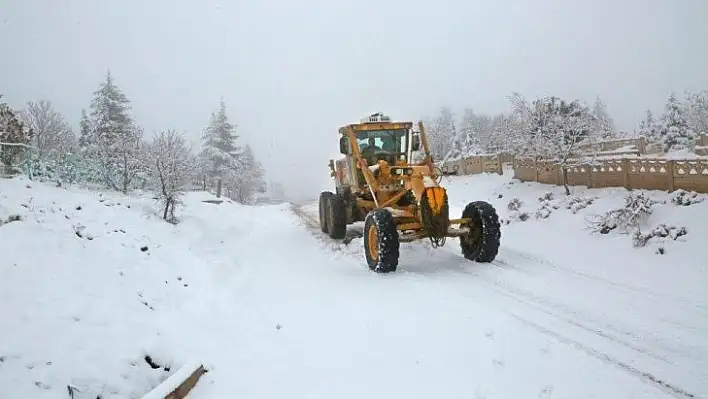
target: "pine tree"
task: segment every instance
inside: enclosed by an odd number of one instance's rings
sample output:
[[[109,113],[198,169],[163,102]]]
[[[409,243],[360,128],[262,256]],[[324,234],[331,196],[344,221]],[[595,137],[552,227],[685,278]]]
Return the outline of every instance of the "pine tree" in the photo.
[[[20,160],[17,159],[26,151],[24,146],[30,143],[34,135],[32,130],[25,125],[16,112],[12,109],[4,102],[0,102],[0,145],[0,161],[6,166],[11,166]],[[0,96],[1,101],[2,95]]]
[[[614,126],[614,122],[607,111],[607,107],[597,95],[593,108],[594,123],[595,137],[600,140],[612,140],[617,138],[617,134]]]
[[[111,188],[127,192],[132,182],[139,173],[146,170],[143,154],[145,150],[142,129],[133,123],[132,119],[129,115],[130,103],[127,97],[118,86],[114,84],[110,71],[106,75],[106,79],[93,94],[89,124],[88,134],[84,134],[88,148],[83,154],[93,162],[96,173],[101,176],[104,183]]]
[[[693,147],[695,143],[695,134],[688,126],[682,105],[678,101],[674,93],[672,93],[665,107],[665,111],[662,117],[661,135],[664,147],[664,151],[688,149]]]
[[[91,132],[91,140],[110,146],[116,142],[120,136],[129,134],[133,122],[128,113],[131,107],[128,99],[119,87],[114,84],[109,70],[106,75],[106,79],[93,94],[94,96],[91,103],[91,123],[93,128]]]
[[[651,110],[647,108],[645,118],[640,122],[639,131],[640,136],[645,137],[648,143],[656,143],[662,141],[660,130],[655,119]]]
[[[452,131],[454,135],[450,143],[450,148],[444,160],[455,160],[477,154],[482,152],[478,131],[475,130],[477,126],[476,124],[477,120],[475,114],[470,110],[466,110],[461,129],[457,131],[454,126],[454,121],[452,125]]]
[[[484,152],[482,149],[484,147],[482,143],[484,133],[482,131],[489,130],[491,119],[484,115],[475,114],[472,109],[466,109],[463,115],[461,130],[461,143],[463,151],[463,156],[467,156],[477,154]],[[491,140],[491,133],[487,139],[487,145]]]
[[[238,137],[234,132],[236,127],[230,122],[226,113],[226,107],[223,99],[221,99],[219,109],[217,113],[212,113],[209,124],[205,130],[202,138],[203,142],[202,151],[200,156],[205,164],[209,177],[225,179],[229,173],[235,171],[239,164],[240,151],[235,142]]]
[[[81,114],[80,127],[79,148],[85,148],[89,145],[91,134],[91,129],[90,122],[86,113],[86,109],[82,109]]]

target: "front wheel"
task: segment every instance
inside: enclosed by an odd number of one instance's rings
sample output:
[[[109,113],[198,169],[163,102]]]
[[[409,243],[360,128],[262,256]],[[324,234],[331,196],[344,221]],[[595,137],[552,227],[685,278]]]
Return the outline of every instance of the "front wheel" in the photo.
[[[489,203],[482,201],[476,201],[468,204],[465,208],[462,214],[462,218],[470,219],[470,222],[462,223],[460,227],[466,227],[471,230],[468,234],[460,237],[460,242],[462,253],[467,259],[481,263],[487,263],[491,262],[496,258],[500,244],[501,231],[498,216],[494,207]]]
[[[365,219],[364,234],[364,250],[368,266],[373,271],[379,273],[387,273],[396,271],[398,263],[400,242],[396,224],[392,214],[388,209],[375,209],[367,214]]]

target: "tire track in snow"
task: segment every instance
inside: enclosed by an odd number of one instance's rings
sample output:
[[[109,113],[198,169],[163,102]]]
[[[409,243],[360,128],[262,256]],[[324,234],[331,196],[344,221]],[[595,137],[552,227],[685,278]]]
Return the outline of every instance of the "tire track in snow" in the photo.
[[[504,251],[514,254],[522,259],[549,266],[553,270],[572,278],[588,282],[599,283],[599,288],[604,288],[621,294],[626,298],[627,294],[631,295],[632,302],[642,306],[645,313],[653,316],[655,314],[653,305],[668,309],[666,316],[657,318],[655,321],[666,325],[668,329],[673,330],[679,329],[691,335],[705,335],[705,329],[700,326],[686,324],[683,320],[706,320],[708,315],[703,312],[704,307],[681,298],[656,293],[647,290],[613,282],[607,279],[576,271],[566,266],[557,265],[547,260],[534,255],[511,249]],[[507,291],[524,297],[538,304],[554,308],[570,316],[601,328],[608,332],[612,331],[635,342],[645,341],[644,336],[655,336],[657,332],[652,329],[646,329],[633,332],[622,328],[616,323],[612,324],[599,320],[592,312],[577,310],[565,304],[537,295],[527,290],[487,279],[490,283],[500,287],[504,285]],[[654,357],[666,360],[671,364],[675,364],[666,359],[666,353],[688,360],[701,361],[704,356],[696,355],[694,346],[676,340],[674,335],[666,332],[665,336],[655,339],[651,344],[659,348],[653,352],[647,348],[637,347]],[[612,339],[634,347],[631,343],[623,341],[617,336]],[[677,310],[683,311],[684,317],[676,317]],[[502,260],[493,262],[505,265],[509,264]],[[509,269],[497,265],[499,269]],[[657,355],[658,351],[665,355]]]
[[[629,349],[640,355],[672,365],[675,364],[664,356],[654,353],[648,349],[637,346],[616,337],[601,328],[593,328],[566,306],[549,300],[540,298],[520,289],[498,283],[478,273],[463,271],[468,261],[462,260],[459,272],[475,276],[475,280],[481,283],[498,294],[528,308],[526,311],[513,312],[513,307],[500,306],[496,303],[490,303],[487,296],[470,294],[468,290],[462,290],[454,284],[447,283],[464,296],[477,299],[480,303],[486,303],[515,318],[527,325],[562,342],[569,344],[602,361],[620,367],[624,370],[651,383],[671,392],[676,397],[696,398],[694,394],[651,373],[642,370],[603,351],[561,332],[545,327],[532,319],[521,315],[526,315],[530,309],[538,314],[539,312],[568,325],[581,330],[579,336],[590,334],[616,345]],[[603,324],[598,327],[603,327],[621,334],[625,332],[607,324]],[[641,337],[628,333],[635,338],[641,341]],[[595,320],[589,324],[600,324]]]
[[[642,370],[603,351],[559,331],[545,326],[521,314],[536,313],[540,319],[549,318],[559,321],[577,332],[580,336],[588,334],[608,343],[620,346],[642,356],[664,363],[674,364],[665,357],[618,338],[606,330],[639,339],[636,335],[605,323],[593,321],[589,324],[597,324],[599,328],[583,323],[577,313],[567,306],[550,300],[538,297],[526,291],[496,282],[481,274],[467,271],[468,261],[449,251],[444,251],[445,256],[449,257],[447,264],[457,266],[446,270],[452,272],[475,277],[474,281],[478,281],[488,289],[494,291],[497,295],[517,304],[517,311],[511,310],[514,306],[500,306],[496,301],[489,301],[490,296],[472,294],[467,290],[463,290],[456,284],[433,277],[433,281],[448,287],[462,296],[499,310],[522,323],[560,342],[573,347],[607,364],[611,364],[632,375],[676,397],[683,398],[697,398],[694,394],[651,373]],[[671,299],[678,305],[686,306],[686,304],[649,291],[634,287],[630,287],[601,278],[556,265],[545,259],[521,251],[505,248],[503,249],[523,260],[542,265],[569,275],[602,283],[617,289],[622,289],[659,300]],[[293,206],[293,212],[301,218],[312,234],[325,240],[331,240],[327,235],[321,232],[318,219],[311,215],[301,206]],[[495,268],[506,269],[510,268],[527,273],[523,268],[501,259],[492,263]],[[426,274],[405,270],[407,275],[419,275],[424,278],[430,277]],[[525,307],[526,311],[518,309],[518,305]],[[545,324],[554,324],[552,321]]]
[[[617,289],[642,295],[648,298],[665,301],[670,301],[679,307],[681,307],[688,311],[701,313],[702,316],[708,317],[708,308],[704,305],[692,302],[682,298],[667,294],[662,294],[642,288],[616,282],[605,278],[580,271],[556,264],[538,256],[525,252],[509,248],[505,248],[505,256],[510,255],[526,261],[530,261],[535,263],[552,269],[562,273],[573,275],[576,277],[598,282]],[[502,260],[497,262],[506,265],[510,264]]]
[[[564,317],[548,309],[518,297],[493,283],[478,275],[474,276],[481,277],[480,282],[495,291],[499,295],[493,296],[478,294],[471,294],[455,285],[447,282],[442,282],[462,296],[473,299],[478,303],[494,308],[510,316],[528,326],[565,344],[570,345],[583,352],[607,364],[613,365],[647,383],[654,385],[673,396],[681,398],[695,398],[696,396],[686,390],[664,380],[651,373],[643,371],[638,368],[588,344],[584,343],[568,334],[561,333],[556,329],[546,327],[536,319],[543,319],[543,317],[533,318],[522,316],[531,313],[542,314],[571,326],[575,330],[580,329],[581,334],[571,334],[576,335],[590,334],[595,335],[605,340],[624,346],[643,355],[665,361],[666,359],[642,349],[617,339],[603,331],[591,328],[578,321],[568,317]],[[497,300],[501,296],[528,308],[523,310],[513,306],[504,306]],[[495,298],[491,302],[489,298]]]

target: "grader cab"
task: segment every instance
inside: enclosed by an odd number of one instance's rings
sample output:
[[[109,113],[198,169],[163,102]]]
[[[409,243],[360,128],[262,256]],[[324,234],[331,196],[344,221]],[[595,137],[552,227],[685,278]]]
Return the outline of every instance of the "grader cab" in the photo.
[[[500,227],[496,211],[492,205],[483,201],[472,202],[467,205],[458,219],[450,219],[447,193],[438,180],[442,173],[437,173],[430,154],[423,124],[418,122],[418,132],[413,132],[413,122],[394,122],[381,113],[375,113],[358,123],[344,126],[339,129],[339,145],[342,158],[336,161],[330,160],[331,175],[335,178],[335,191],[321,192],[319,200],[319,219],[322,231],[334,239],[344,239],[349,224],[364,221],[363,239],[366,261],[372,271],[386,273],[396,271],[398,264],[400,243],[428,238],[435,247],[444,245],[447,237],[459,237],[463,257],[478,262],[492,262],[497,255],[500,242]],[[412,155],[422,149],[424,156],[422,162],[412,163]]]

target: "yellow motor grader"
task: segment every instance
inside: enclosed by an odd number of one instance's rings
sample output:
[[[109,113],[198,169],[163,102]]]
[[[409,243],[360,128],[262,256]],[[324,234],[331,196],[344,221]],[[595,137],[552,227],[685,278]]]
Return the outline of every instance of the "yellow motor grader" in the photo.
[[[319,199],[319,220],[322,232],[334,239],[345,239],[348,224],[364,221],[363,239],[366,261],[372,271],[383,273],[393,272],[397,270],[400,243],[428,238],[435,247],[443,246],[447,237],[459,237],[462,254],[467,259],[478,262],[491,262],[497,256],[501,235],[497,212],[491,204],[483,201],[470,202],[464,209],[460,219],[450,219],[447,191],[438,184],[442,174],[437,172],[430,153],[423,123],[419,122],[417,132],[413,131],[413,122],[394,122],[381,113],[375,113],[355,124],[349,124],[339,129],[339,145],[342,158],[336,161],[330,159],[331,176],[335,178],[335,192],[327,191],[321,193]],[[424,156],[421,162],[413,163],[411,157],[419,151],[422,143]]]

